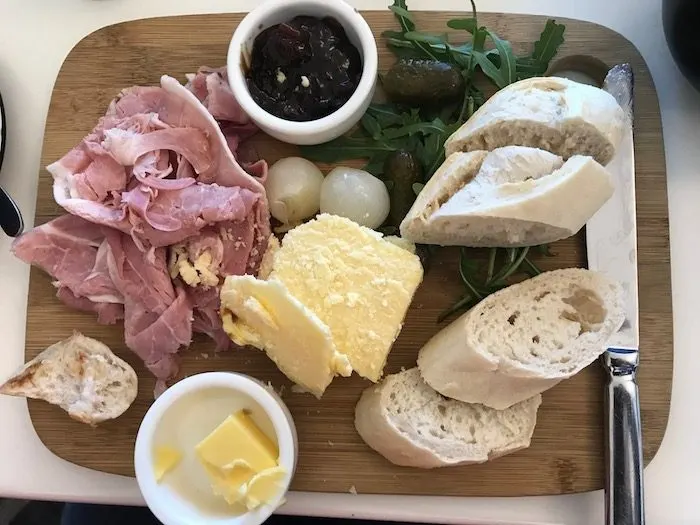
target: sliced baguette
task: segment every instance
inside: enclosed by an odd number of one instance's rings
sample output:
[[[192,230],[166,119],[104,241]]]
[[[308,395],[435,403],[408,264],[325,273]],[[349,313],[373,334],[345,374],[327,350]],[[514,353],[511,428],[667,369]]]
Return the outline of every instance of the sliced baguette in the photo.
[[[509,145],[519,145],[541,148],[552,152],[566,159],[577,154],[591,156],[604,165],[610,161],[621,138],[624,127],[624,112],[612,95],[596,87],[557,77],[536,77],[519,81],[500,90],[475,112],[473,116],[445,142],[446,156],[458,151],[490,150]]]
[[[504,409],[546,390],[583,369],[605,351],[607,342],[625,321],[622,286],[593,271],[572,268],[543,273],[533,278],[494,293],[431,338],[419,352],[418,365],[422,376],[430,386],[445,396],[466,402],[483,404],[496,409]]]
[[[520,146],[506,146],[487,153],[482,151],[453,153],[432,177],[420,193],[400,227],[402,237],[416,243],[481,247],[502,247],[527,246],[550,243],[574,235],[613,194],[614,188],[610,173],[592,158],[575,155],[565,162],[561,157],[540,149]]]
[[[355,415],[355,426],[359,434],[368,445],[394,464],[412,467],[431,468],[481,463],[528,447],[535,427],[537,412],[541,402],[541,396],[537,395],[504,411],[498,411],[476,404],[472,404],[446,399],[431,388],[423,381],[417,367],[387,377],[380,383],[365,390],[356,406]]]
[[[137,395],[138,387],[137,375],[130,365],[115,355],[106,345],[94,339],[76,333],[69,338],[52,345],[26,364],[4,383],[0,387],[0,394],[39,399],[61,407],[74,419],[93,426],[104,421],[118,417],[129,408]]]

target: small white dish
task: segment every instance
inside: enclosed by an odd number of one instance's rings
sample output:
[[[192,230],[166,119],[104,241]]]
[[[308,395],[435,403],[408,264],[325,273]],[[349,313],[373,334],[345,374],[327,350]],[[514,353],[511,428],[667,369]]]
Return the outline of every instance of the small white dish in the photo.
[[[271,388],[248,376],[230,372],[209,372],[188,377],[175,384],[158,397],[145,415],[137,434],[134,457],[136,478],[146,503],[157,519],[165,525],[257,525],[261,524],[281,505],[295,471],[298,451],[297,434],[291,415],[283,401]],[[238,514],[222,499],[213,494],[203,469],[197,464],[194,455],[194,446],[211,432],[229,415],[243,408],[251,410],[254,421],[270,437],[276,440],[279,451],[279,463],[287,472],[279,492],[273,501],[254,510]],[[156,445],[172,445],[184,454],[182,461],[158,483],[154,474],[153,452]]]
[[[378,55],[376,41],[368,24],[357,10],[342,0],[268,0],[247,14],[235,30],[229,47],[227,61],[229,82],[234,95],[242,108],[265,133],[287,143],[302,145],[313,145],[330,141],[350,130],[361,118],[372,100],[375,91],[378,66]],[[343,26],[350,41],[359,50],[364,70],[354,93],[344,105],[330,115],[313,121],[299,122],[282,119],[267,112],[254,101],[248,90],[245,74],[255,39],[261,32],[271,26],[288,21],[298,15],[322,17],[331,16]]]

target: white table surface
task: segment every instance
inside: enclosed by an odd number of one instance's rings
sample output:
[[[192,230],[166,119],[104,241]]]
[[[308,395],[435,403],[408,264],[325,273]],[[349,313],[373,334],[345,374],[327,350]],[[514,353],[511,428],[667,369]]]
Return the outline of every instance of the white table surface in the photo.
[[[660,97],[667,159],[672,259],[675,354],[673,392],[669,427],[660,451],[645,472],[648,525],[700,524],[697,490],[700,485],[700,426],[693,383],[700,375],[700,354],[696,351],[694,328],[700,308],[700,280],[696,279],[700,246],[696,234],[700,223],[700,149],[696,135],[700,129],[700,95],[694,93],[675,68],[663,37],[661,23],[661,0],[479,0],[480,11],[526,12],[578,18],[597,22],[617,30],[637,46],[648,63]],[[32,222],[43,132],[52,87],[63,58],[80,39],[100,27],[125,20],[155,16],[203,12],[247,11],[256,0],[0,0],[0,88],[7,108],[8,148],[0,182],[17,200],[29,226]],[[580,495],[524,498],[459,498],[291,494],[283,513],[350,516],[449,523],[518,523],[599,524],[603,522],[603,496],[601,491]],[[42,446],[32,427],[24,400],[0,397],[0,496],[40,499],[143,504],[134,479],[90,471],[59,459]],[[23,362],[28,268],[9,254],[10,239],[0,236],[0,378],[8,375]],[[464,9],[467,0],[408,0],[412,9]],[[351,3],[362,9],[383,9],[388,0],[356,0]]]

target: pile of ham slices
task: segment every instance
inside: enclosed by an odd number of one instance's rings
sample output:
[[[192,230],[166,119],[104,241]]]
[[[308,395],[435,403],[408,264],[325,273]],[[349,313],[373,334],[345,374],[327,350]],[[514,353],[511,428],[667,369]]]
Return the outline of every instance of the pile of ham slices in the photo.
[[[160,87],[132,87],[121,92],[89,135],[61,159],[47,167],[54,180],[54,199],[69,213],[37,227],[18,238],[13,245],[14,254],[27,263],[37,265],[53,277],[58,297],[68,306],[96,313],[99,323],[112,324],[124,319],[125,341],[158,379],[157,392],[178,372],[177,350],[190,344],[193,332],[205,333],[216,341],[218,351],[231,344],[223,330],[219,312],[219,281],[227,275],[257,272],[270,232],[269,212],[263,183],[268,169],[264,160],[242,167],[234,155],[240,142],[257,130],[240,108],[228,87],[225,69],[202,68],[190,76],[186,87],[173,78],[163,75]]]

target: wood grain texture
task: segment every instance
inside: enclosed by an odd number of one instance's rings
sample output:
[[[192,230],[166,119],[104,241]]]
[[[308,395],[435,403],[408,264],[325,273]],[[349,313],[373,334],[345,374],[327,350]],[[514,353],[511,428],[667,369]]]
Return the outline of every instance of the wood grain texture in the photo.
[[[300,438],[300,459],[293,490],[344,492],[354,486],[359,493],[507,496],[574,493],[603,487],[603,374],[597,363],[545,394],[531,448],[483,465],[427,471],[394,467],[364,445],[353,428],[353,408],[367,382],[357,377],[336,379],[320,402],[307,395],[291,394],[289,383],[261,351],[245,350],[215,356],[210,341],[197,337],[183,359],[182,374],[187,375],[210,370],[242,371],[285,389],[283,395],[295,418]],[[667,421],[672,379],[672,325],[667,200],[663,140],[657,98],[648,68],[632,44],[609,29],[588,23],[566,20],[566,41],[558,57],[593,56],[608,65],[628,60],[636,74],[636,109],[637,193],[642,365],[639,374],[644,434],[644,457],[647,462],[654,456],[662,440]],[[88,132],[120,89],[136,84],[157,84],[162,73],[180,78],[202,65],[223,65],[230,36],[241,16],[233,14],[150,19],[109,26],[88,36],[72,50],[60,70],[51,101],[43,150],[42,167],[62,156]],[[151,400],[154,381],[124,345],[122,326],[99,326],[92,315],[69,310],[57,300],[49,277],[34,268],[31,273],[28,312],[26,358],[30,359],[47,346],[77,330],[105,342],[135,367],[141,379],[138,399],[123,417],[94,429],[70,420],[61,410],[41,402],[30,402],[31,419],[41,439],[56,455],[78,464],[112,473],[133,475],[132,454],[137,427]],[[444,250],[427,273],[392,352],[386,373],[413,366],[420,346],[437,331],[436,316],[461,294],[454,250]],[[546,19],[537,16],[480,14],[480,21],[513,42],[517,52],[526,52],[539,35]],[[582,235],[556,244],[552,249],[559,255],[539,261],[545,268],[585,266],[585,246]],[[63,213],[52,198],[50,174],[40,170],[36,225]],[[295,150],[258,135],[253,142],[270,162]],[[458,13],[421,13],[416,16],[420,27],[441,32],[446,21]],[[389,11],[364,13],[377,35],[395,25]],[[392,57],[381,45],[381,67],[387,67]]]

